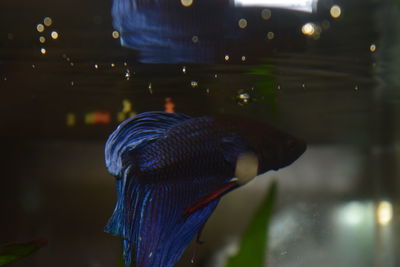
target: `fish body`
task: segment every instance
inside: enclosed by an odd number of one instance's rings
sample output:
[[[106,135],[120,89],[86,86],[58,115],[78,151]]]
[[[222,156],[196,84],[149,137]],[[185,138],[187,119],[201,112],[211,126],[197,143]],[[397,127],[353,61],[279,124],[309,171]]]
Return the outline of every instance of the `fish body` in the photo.
[[[268,125],[254,121],[233,116],[219,116],[215,117],[205,116],[192,118],[180,113],[146,112],[125,121],[112,133],[107,141],[105,151],[106,165],[110,173],[116,177],[117,203],[113,215],[107,225],[105,230],[124,239],[124,257],[126,266],[130,266],[134,254],[135,267],[171,267],[177,262],[187,246],[204,225],[223,195],[241,185],[239,179],[233,179],[237,171],[238,163],[243,155],[252,155],[257,164],[254,174],[260,174],[287,166],[299,157],[306,149],[305,143]]]

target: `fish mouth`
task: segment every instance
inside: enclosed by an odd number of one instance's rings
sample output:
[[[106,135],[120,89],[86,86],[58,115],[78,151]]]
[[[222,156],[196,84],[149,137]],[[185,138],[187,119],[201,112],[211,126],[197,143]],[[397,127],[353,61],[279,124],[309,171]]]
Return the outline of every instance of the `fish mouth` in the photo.
[[[299,158],[306,150],[307,146],[305,142],[301,140],[292,138],[288,140],[287,140],[286,144],[278,150],[278,154],[276,158],[275,166],[274,170],[277,170],[285,167],[291,164]]]
[[[288,165],[289,165],[295,161],[306,151],[307,147],[306,143],[304,141],[300,140],[297,140],[289,142],[286,155],[286,159],[284,160],[287,166]]]

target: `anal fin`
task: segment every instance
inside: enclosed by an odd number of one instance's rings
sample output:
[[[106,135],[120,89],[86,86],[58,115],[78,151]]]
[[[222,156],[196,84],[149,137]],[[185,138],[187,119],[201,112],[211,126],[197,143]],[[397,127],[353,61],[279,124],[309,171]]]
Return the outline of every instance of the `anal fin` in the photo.
[[[185,216],[187,216],[201,209],[206,206],[211,202],[221,197],[225,194],[237,187],[240,186],[234,181],[233,181],[226,184],[219,188],[218,188],[210,194],[196,202],[196,203],[185,208],[185,213],[184,211]]]

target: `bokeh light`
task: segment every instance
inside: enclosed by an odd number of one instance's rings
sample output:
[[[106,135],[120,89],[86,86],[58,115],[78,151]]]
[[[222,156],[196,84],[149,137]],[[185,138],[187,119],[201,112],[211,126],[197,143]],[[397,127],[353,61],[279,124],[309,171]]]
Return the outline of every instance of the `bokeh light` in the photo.
[[[40,54],[44,54],[43,55],[47,53],[46,49],[45,48],[41,48],[40,52],[42,53]]]
[[[117,121],[120,122],[124,121],[126,117],[126,114],[122,112],[118,112],[117,115]]]
[[[314,34],[315,32],[315,25],[312,23],[305,23],[307,24],[303,25],[302,29],[301,29],[303,34],[306,35],[310,36]]]
[[[175,109],[175,105],[171,97],[167,97],[166,99],[165,97],[165,102],[164,109],[165,107],[164,111],[168,113],[173,113],[175,112],[174,107]]]
[[[371,44],[370,46],[370,50],[371,52],[375,52],[376,50],[376,45],[375,44]]]
[[[130,100],[128,99],[124,99],[122,102],[122,112],[124,113],[128,113],[132,111],[132,104]]]
[[[66,125],[69,127],[73,127],[76,123],[76,117],[74,113],[67,113],[66,118]]]
[[[199,40],[198,35],[197,37],[196,35],[192,37],[192,41],[193,43],[197,43]]]
[[[261,17],[265,20],[267,20],[271,18],[271,10],[269,9],[263,9],[261,12]]]
[[[98,124],[106,124],[110,123],[111,119],[111,116],[109,112],[107,111],[93,111],[95,112],[90,112],[85,114],[85,124],[91,125]]]
[[[188,7],[192,5],[193,4],[193,0],[181,0],[181,4],[185,7]]]
[[[46,39],[44,36],[40,36],[39,39],[40,44],[41,43],[45,43]]]
[[[44,30],[44,25],[40,23],[41,24],[37,24],[36,28],[38,32],[43,32]]]
[[[392,219],[393,215],[393,208],[391,203],[387,201],[380,201],[378,205],[376,211],[377,220],[380,225],[385,225],[389,224]]]
[[[335,19],[340,17],[341,15],[341,8],[337,5],[333,5],[330,10],[330,14],[332,18],[336,18]]]
[[[247,27],[247,23],[248,24],[246,19],[242,18],[238,21],[238,23],[239,27],[243,29]]]
[[[112,32],[112,36],[114,39],[118,39],[120,36],[119,32],[118,31],[114,31]]]
[[[50,26],[52,25],[52,19],[49,17],[45,17],[43,21],[45,26],[49,27]]]
[[[51,34],[52,39],[58,39],[59,35],[58,32],[54,31],[52,31]]]

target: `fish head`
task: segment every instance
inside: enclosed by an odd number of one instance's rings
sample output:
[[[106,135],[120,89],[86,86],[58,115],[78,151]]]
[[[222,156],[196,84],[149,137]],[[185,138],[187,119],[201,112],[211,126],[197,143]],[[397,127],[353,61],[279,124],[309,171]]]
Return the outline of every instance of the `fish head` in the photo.
[[[247,162],[249,154],[253,153],[257,156],[258,175],[266,172],[270,170],[276,170],[288,166],[300,157],[306,151],[306,143],[302,140],[284,132],[266,123],[247,118],[240,117],[229,115],[218,116],[217,121],[218,125],[231,135],[241,137],[232,139],[231,143],[240,144],[243,146],[235,145],[241,147],[235,150],[239,152],[238,160],[242,161],[241,154],[246,155],[243,162]]]
[[[276,160],[274,168],[273,167],[274,170],[279,169],[285,167],[289,165],[295,161],[305,152],[306,148],[306,144],[303,140],[293,137],[289,135],[287,135],[279,142],[278,142],[276,150]]]
[[[307,146],[305,142],[302,140],[280,131],[274,128],[265,126],[260,134],[266,138],[262,139],[259,139],[252,142],[252,146],[259,158],[260,166],[259,173],[263,173],[269,170],[277,170],[285,167],[291,164],[299,158],[305,151]]]

